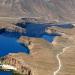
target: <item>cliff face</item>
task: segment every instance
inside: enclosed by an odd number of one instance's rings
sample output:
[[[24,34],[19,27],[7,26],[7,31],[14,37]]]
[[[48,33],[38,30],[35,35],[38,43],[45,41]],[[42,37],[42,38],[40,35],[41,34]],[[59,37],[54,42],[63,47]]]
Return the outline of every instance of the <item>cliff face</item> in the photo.
[[[25,29],[15,25],[16,24],[13,24],[5,22],[0,22],[0,30],[4,30],[10,32],[16,32],[21,33],[25,33],[27,31]]]
[[[74,17],[75,11],[75,1],[73,0],[67,0],[69,1],[65,0],[0,0],[0,16],[5,17],[40,17],[46,20],[47,21],[60,21],[58,20],[63,21],[69,21],[74,22],[75,20],[75,15]]]

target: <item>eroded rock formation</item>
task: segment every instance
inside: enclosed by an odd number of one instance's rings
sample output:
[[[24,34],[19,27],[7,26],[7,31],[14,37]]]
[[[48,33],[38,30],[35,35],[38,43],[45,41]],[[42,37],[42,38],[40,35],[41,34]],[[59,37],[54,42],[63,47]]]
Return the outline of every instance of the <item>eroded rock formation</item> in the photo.
[[[4,22],[0,22],[0,29],[5,29],[7,31],[12,32],[25,33],[27,31],[25,29],[20,27],[13,24]]]

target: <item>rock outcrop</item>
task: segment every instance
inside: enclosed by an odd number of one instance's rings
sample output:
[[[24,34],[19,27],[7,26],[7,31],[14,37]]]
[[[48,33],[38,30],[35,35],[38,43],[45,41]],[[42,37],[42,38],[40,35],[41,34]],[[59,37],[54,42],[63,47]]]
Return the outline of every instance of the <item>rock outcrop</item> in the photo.
[[[0,22],[0,30],[3,29],[6,31],[12,32],[25,33],[27,31],[25,29],[20,27],[13,24],[4,22]]]

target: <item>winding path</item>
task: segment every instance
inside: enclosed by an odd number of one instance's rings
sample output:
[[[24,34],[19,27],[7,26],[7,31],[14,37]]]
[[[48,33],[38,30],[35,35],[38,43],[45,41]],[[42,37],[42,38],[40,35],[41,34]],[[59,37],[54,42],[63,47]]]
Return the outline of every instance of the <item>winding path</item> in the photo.
[[[63,51],[56,55],[56,57],[59,63],[59,66],[57,70],[55,71],[54,71],[53,75],[57,75],[57,74],[60,70],[62,65],[59,57],[61,55],[65,52],[65,50],[69,48],[70,47],[67,47],[63,49]]]

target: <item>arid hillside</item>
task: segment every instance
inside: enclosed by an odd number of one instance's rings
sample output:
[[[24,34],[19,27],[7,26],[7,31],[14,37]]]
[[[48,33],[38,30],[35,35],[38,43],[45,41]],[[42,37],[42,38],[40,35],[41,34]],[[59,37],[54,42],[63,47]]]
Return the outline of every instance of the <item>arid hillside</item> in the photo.
[[[75,20],[75,15],[74,17],[75,11],[75,0],[0,0],[0,16],[3,17],[39,17],[46,20],[47,21],[68,21],[71,22],[69,21],[74,22]]]

